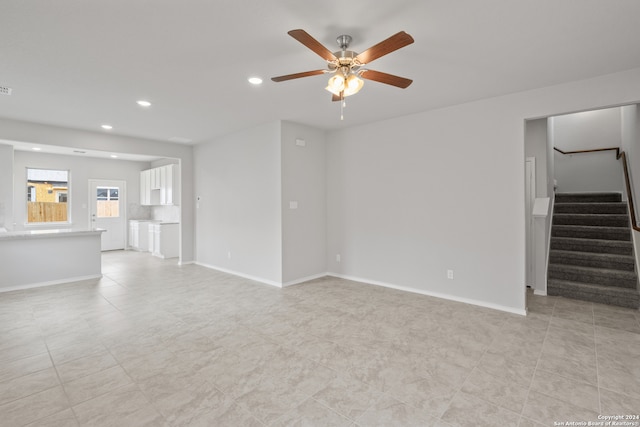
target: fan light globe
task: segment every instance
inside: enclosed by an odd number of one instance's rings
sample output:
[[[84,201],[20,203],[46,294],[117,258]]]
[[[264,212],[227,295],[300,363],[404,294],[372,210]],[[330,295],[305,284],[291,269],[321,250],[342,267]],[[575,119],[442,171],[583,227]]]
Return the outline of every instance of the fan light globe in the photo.
[[[344,90],[344,96],[349,96],[358,93],[363,86],[364,82],[363,80],[359,78],[356,74],[350,74],[346,81],[346,86]]]
[[[337,74],[329,78],[328,85],[325,89],[334,94],[339,96],[341,92],[345,89],[345,77],[339,74]]]

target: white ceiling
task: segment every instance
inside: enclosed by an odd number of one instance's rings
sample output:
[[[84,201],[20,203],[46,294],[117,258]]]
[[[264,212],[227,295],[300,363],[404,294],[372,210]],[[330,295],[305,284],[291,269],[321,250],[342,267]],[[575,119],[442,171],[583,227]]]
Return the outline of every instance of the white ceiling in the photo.
[[[120,0],[98,1],[76,0],[0,0],[0,85],[13,88],[12,96],[0,95],[0,117],[102,132],[100,124],[113,124],[112,133],[167,141],[176,137],[198,142],[281,118],[325,129],[336,129],[479,99],[640,67],[640,0],[396,0],[392,1],[216,0]],[[330,94],[324,90],[327,76],[317,76],[279,83],[270,82],[269,77],[324,68],[325,62],[287,34],[290,29],[303,28],[331,50],[338,50],[334,39],[342,33],[354,36],[350,49],[360,52],[402,29],[412,35],[416,42],[372,63],[369,68],[414,79],[414,84],[404,90],[367,80],[361,93],[348,98],[344,121],[340,121],[339,103],[330,103]],[[255,75],[265,79],[261,87],[250,86],[246,78]],[[135,105],[139,98],[154,103],[148,110]]]

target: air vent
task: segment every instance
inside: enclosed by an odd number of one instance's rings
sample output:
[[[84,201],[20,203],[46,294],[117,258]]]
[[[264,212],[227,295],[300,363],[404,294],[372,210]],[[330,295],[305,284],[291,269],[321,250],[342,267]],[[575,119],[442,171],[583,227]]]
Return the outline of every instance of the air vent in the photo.
[[[4,86],[0,86],[0,95],[11,95],[12,92],[12,88]]]

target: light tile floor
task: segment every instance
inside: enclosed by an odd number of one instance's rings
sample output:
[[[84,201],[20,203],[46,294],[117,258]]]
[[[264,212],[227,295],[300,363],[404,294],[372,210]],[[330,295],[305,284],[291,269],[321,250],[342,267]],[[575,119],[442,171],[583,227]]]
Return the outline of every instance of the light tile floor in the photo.
[[[559,298],[530,296],[528,317],[328,277],[282,290],[193,265],[182,266],[137,252],[115,252],[103,254],[104,278],[97,283],[87,282],[0,294],[0,426],[516,426],[552,426],[556,422],[597,420],[598,415],[635,415],[640,413],[640,312]]]

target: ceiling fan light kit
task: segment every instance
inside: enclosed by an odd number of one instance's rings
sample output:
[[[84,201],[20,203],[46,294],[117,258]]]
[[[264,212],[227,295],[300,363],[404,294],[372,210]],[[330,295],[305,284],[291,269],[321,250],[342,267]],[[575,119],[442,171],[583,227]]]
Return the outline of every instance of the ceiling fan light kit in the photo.
[[[404,31],[399,32],[359,54],[353,51],[347,50],[353,38],[348,35],[339,35],[336,40],[341,50],[336,52],[331,52],[319,42],[302,29],[288,31],[289,35],[304,45],[327,61],[327,69],[317,70],[273,77],[271,81],[278,82],[328,73],[332,74],[325,89],[332,93],[332,101],[341,101],[341,110],[345,105],[344,98],[358,93],[364,85],[363,79],[371,80],[405,89],[411,84],[412,80],[390,74],[361,68],[365,65],[387,54],[413,43],[414,39]]]

